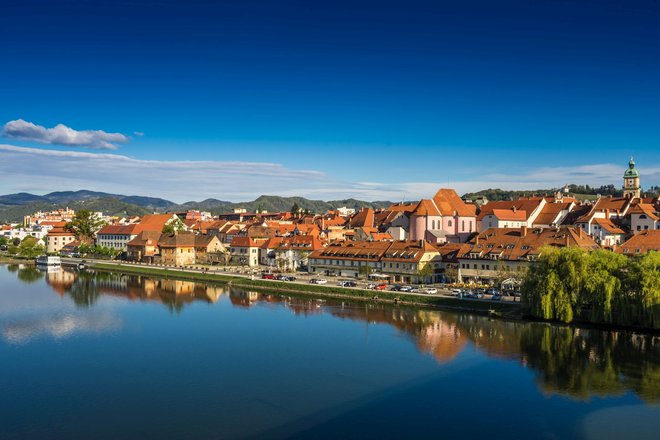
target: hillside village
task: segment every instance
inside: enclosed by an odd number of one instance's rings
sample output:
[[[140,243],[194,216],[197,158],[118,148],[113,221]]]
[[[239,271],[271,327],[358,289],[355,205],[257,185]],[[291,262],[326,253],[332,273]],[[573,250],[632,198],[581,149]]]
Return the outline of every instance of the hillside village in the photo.
[[[430,198],[408,203],[395,203],[385,209],[343,207],[320,213],[309,213],[295,206],[288,212],[252,212],[239,208],[217,215],[198,210],[128,217],[110,217],[98,212],[92,214],[103,226],[91,237],[77,236],[68,226],[77,214],[69,208],[25,216],[23,224],[0,225],[0,236],[8,243],[18,243],[29,238],[44,246],[46,253],[77,256],[102,249],[106,256],[123,260],[173,266],[208,265],[236,266],[271,271],[291,271],[304,270],[315,274],[360,277],[371,276],[392,282],[408,283],[454,281],[492,282],[513,279],[541,254],[543,246],[574,247],[590,250],[603,248],[631,257],[660,249],[660,198],[642,196],[639,172],[632,158],[623,174],[623,197],[605,196],[592,201],[579,201],[565,188],[552,194],[542,194],[505,201],[463,200],[453,189],[441,188]]]

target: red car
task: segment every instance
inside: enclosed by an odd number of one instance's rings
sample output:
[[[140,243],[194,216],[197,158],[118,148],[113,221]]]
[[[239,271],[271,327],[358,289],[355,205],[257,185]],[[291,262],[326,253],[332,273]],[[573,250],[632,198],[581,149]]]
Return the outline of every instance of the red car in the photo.
[[[383,283],[384,284],[380,284],[374,287],[375,290],[386,290],[387,288],[387,284]]]
[[[262,279],[275,279],[275,275],[271,273],[264,273],[266,274],[262,274]]]

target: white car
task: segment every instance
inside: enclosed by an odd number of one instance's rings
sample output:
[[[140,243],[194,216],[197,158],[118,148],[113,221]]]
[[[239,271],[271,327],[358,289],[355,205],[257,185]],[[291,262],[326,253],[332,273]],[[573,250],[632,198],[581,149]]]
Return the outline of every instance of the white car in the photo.
[[[437,289],[431,287],[429,288],[424,289],[424,293],[429,294],[435,294],[437,293]]]
[[[310,283],[315,284],[326,284],[327,282],[327,280],[323,279],[314,279],[310,280]]]

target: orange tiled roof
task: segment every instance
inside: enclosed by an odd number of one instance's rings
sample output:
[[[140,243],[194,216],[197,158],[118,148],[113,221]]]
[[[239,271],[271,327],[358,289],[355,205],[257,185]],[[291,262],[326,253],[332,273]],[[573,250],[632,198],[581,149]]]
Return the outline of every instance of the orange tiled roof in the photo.
[[[436,205],[434,201],[427,199],[422,199],[417,205],[415,209],[412,213],[412,215],[419,216],[440,216],[442,215],[440,211]],[[446,214],[449,215],[453,215],[453,211],[452,214]]]
[[[632,214],[645,214],[649,218],[655,221],[660,220],[659,216],[654,205],[645,203],[639,203],[632,208],[629,212]]]
[[[497,201],[489,202],[481,207],[477,220],[481,222],[485,216],[493,214],[493,210],[509,210],[524,211],[526,215],[525,219],[526,221],[544,200],[541,196],[536,198],[523,198],[513,201]]]
[[[349,219],[348,224],[348,228],[366,227],[374,227],[374,210],[370,208],[362,208]]]
[[[157,245],[159,240],[162,235],[160,231],[143,231],[130,241],[127,244],[127,246],[145,246],[149,245],[152,246]]]
[[[638,254],[643,254],[652,251],[660,252],[660,230],[649,230],[647,231],[643,231],[636,234],[617,248],[616,252],[631,256]]]
[[[230,246],[233,247],[260,247],[267,239],[254,239],[250,237],[244,236],[237,236],[232,239]]]
[[[393,240],[393,237],[388,233],[371,233],[371,236],[370,236],[373,241],[389,241]]]
[[[636,254],[644,254],[651,251],[660,252],[660,229],[654,229],[656,230],[651,230],[639,232],[631,237],[630,239],[617,248],[615,252],[626,255],[632,256]]]
[[[561,211],[565,210],[569,210],[571,208],[572,202],[557,203],[549,202],[544,206],[539,214],[534,221],[534,225],[551,225],[557,218]]]
[[[385,253],[382,257],[382,261],[395,262],[419,262],[426,253],[438,253],[438,249],[428,242],[421,240],[423,241],[398,241],[392,242]]]
[[[598,224],[601,228],[611,234],[625,234],[625,231],[624,231],[613,223],[610,219],[600,218],[595,218],[594,223]]]
[[[494,216],[500,220],[511,221],[526,221],[527,217],[526,211],[522,210],[494,209],[492,213]]]
[[[463,245],[457,256],[459,258],[469,258],[474,254],[480,259],[526,260],[530,257],[538,255],[541,247],[546,246],[564,247],[569,246],[576,246],[586,249],[598,249],[599,247],[592,238],[583,232],[581,228],[573,227],[547,228],[524,228],[492,228],[480,233],[469,242]]]
[[[297,236],[287,237],[282,240],[277,249],[285,249],[302,250],[313,251],[318,250],[323,248],[323,243],[317,236],[309,235],[299,235]]]
[[[476,215],[476,208],[474,205],[466,204],[453,189],[442,188],[437,192],[433,198],[433,200],[438,209],[443,216],[453,216],[455,212],[458,216],[469,217]]]

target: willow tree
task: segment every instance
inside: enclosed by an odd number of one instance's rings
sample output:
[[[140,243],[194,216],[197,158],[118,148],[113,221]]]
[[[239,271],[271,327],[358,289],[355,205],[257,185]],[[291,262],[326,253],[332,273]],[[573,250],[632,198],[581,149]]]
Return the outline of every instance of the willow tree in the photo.
[[[525,277],[522,287],[523,301],[527,304],[532,315],[540,318],[557,320],[568,323],[574,319],[574,311],[579,301],[581,292],[588,273],[588,257],[587,252],[579,248],[571,247],[559,249],[547,246],[541,249],[541,254],[538,261],[532,266]]]
[[[622,287],[623,273],[629,263],[627,257],[607,251],[601,250],[588,253],[588,275],[586,278],[583,291],[580,299],[581,305],[586,307],[589,311],[589,319],[593,321],[613,323],[612,311],[615,304],[621,304],[621,298],[623,294]]]
[[[660,253],[656,252],[650,252],[634,259],[629,270],[627,280],[627,286],[630,290],[630,295],[634,300],[636,307],[634,307],[630,317],[633,321],[632,324],[638,324],[654,328],[660,328]]]

